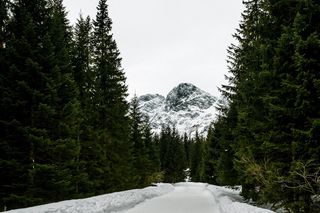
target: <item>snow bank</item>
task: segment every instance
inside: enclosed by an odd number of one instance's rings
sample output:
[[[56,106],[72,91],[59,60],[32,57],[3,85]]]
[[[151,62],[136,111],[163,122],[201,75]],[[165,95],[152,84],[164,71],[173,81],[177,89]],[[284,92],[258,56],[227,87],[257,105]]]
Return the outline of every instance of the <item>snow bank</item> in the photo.
[[[138,189],[108,194],[98,196],[84,199],[72,200],[65,201],[27,208],[8,211],[8,213],[110,213],[114,212],[121,211],[131,208],[140,203],[148,199],[166,194],[174,190],[174,187],[170,184],[159,184],[156,186],[149,187],[142,189]]]
[[[222,187],[212,185],[208,185],[207,188],[212,193],[214,198],[215,198],[217,203],[219,203],[219,207],[221,212],[226,213],[231,213],[229,212],[236,213],[274,213],[273,211],[252,206],[248,204],[244,203],[243,199],[239,194],[240,191]]]

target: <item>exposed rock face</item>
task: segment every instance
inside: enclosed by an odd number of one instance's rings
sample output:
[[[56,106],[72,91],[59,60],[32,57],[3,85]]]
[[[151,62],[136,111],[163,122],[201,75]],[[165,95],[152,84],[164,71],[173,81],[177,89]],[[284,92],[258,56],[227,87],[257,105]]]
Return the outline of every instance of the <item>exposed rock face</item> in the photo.
[[[217,98],[202,90],[192,84],[186,83],[182,83],[170,91],[166,98],[158,94],[148,94],[139,97],[140,106],[143,113],[149,116],[153,132],[160,133],[162,125],[169,125],[174,126],[180,134],[186,133],[193,136],[198,129],[200,135],[205,135],[212,121],[214,120],[216,111],[215,106]]]

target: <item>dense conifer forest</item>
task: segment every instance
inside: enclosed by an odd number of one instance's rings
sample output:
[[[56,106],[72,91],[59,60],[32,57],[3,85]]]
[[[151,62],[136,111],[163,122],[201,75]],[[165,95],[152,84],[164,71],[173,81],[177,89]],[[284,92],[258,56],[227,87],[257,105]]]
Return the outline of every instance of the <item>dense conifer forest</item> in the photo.
[[[1,209],[8,209],[24,207],[74,198],[80,198],[128,189],[147,186],[154,182],[166,181],[171,182],[184,181],[186,164],[184,147],[180,137],[176,131],[166,127],[159,137],[152,134],[148,119],[141,114],[136,97],[128,104],[126,79],[121,63],[120,53],[111,32],[112,22],[108,14],[108,6],[106,0],[100,0],[96,19],[80,15],[74,27],[70,25],[62,0],[26,0],[8,1],[1,1],[1,38],[0,42],[1,88],[0,149],[1,153],[0,162],[1,174],[0,183]]]
[[[220,104],[220,117],[214,122],[210,135],[210,159],[214,159],[209,171],[214,177],[214,181],[219,184],[228,185],[241,184],[243,197],[261,203],[274,203],[274,208],[283,207],[290,212],[320,212],[319,200],[320,188],[320,92],[320,23],[320,2],[311,0],[249,0],[244,2],[246,8],[239,28],[234,36],[238,41],[238,45],[230,45],[228,58],[230,74],[228,78],[229,84],[221,87],[225,104]]]
[[[320,206],[320,49],[320,2],[315,0],[244,0],[245,8],[240,26],[234,36],[238,41],[228,48],[229,84],[220,86],[222,97],[217,107],[219,114],[205,137],[196,133],[194,137],[179,132],[172,126],[163,126],[160,135],[153,134],[149,118],[141,113],[137,96],[128,102],[125,72],[122,67],[120,53],[112,33],[112,21],[108,13],[107,0],[100,0],[95,18],[80,16],[74,26],[70,24],[62,0],[1,0],[0,5],[0,113],[0,206],[1,210],[18,208],[148,186],[156,182],[180,182],[189,178],[195,182],[204,182],[219,185],[242,185],[242,194],[246,199],[259,204],[272,203],[274,209],[282,208],[290,212],[319,212]]]

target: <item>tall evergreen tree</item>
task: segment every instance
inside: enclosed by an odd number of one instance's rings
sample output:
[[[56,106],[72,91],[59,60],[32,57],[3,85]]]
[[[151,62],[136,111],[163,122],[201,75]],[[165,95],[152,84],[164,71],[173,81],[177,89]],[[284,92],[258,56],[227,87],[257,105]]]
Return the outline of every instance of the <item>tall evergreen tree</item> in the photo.
[[[95,105],[94,110],[96,113],[96,128],[99,129],[98,138],[100,144],[101,144],[104,155],[104,161],[102,164],[104,168],[103,183],[101,188],[107,191],[114,191],[124,189],[130,186],[129,164],[130,148],[128,141],[128,120],[127,115],[128,107],[128,103],[126,102],[127,90],[124,73],[121,67],[121,60],[119,51],[111,32],[112,20],[109,18],[107,0],[100,0],[97,9],[98,10],[96,18],[94,21],[93,39],[94,49],[93,59],[94,63],[95,81],[94,99]]]
[[[79,114],[79,104],[77,100],[77,95],[78,91],[73,79],[70,58],[70,45],[71,37],[65,10],[60,0],[50,2],[45,7],[49,9],[50,14],[48,18],[47,31],[44,36],[44,48],[40,50],[41,56],[39,60],[43,67],[43,71],[48,73],[47,78],[47,85],[50,92],[46,94],[46,102],[40,103],[40,106],[51,110],[48,123],[41,121],[42,128],[45,128],[50,140],[44,141],[34,144],[33,150],[35,166],[30,174],[32,177],[32,186],[30,190],[32,194],[40,199],[46,198],[40,202],[55,201],[70,198],[74,195],[75,191],[74,180],[73,176],[75,167],[75,159],[79,154],[79,146],[77,139],[80,121]],[[40,119],[46,119],[41,116]]]
[[[168,127],[165,128],[163,125],[162,127],[159,139],[159,153],[161,166],[161,170],[164,171],[166,166],[166,158],[165,158],[168,148],[168,143],[170,142],[170,138],[169,136],[171,133],[171,129]]]
[[[187,168],[190,168],[191,166],[191,160],[192,156],[193,144],[191,139],[189,138],[188,137],[186,132],[183,137],[184,150],[186,157],[186,164]]]
[[[132,145],[132,154],[133,160],[132,158],[134,170],[133,174],[137,175],[136,176],[136,179],[137,187],[139,187],[143,186],[147,184],[147,177],[149,172],[148,169],[150,169],[150,162],[147,155],[147,150],[145,144],[145,142],[143,136],[143,120],[142,115],[139,108],[139,104],[138,100],[136,96],[134,96],[131,102],[129,115],[131,120],[130,127],[130,142]]]
[[[216,157],[215,174],[217,183],[221,185],[238,185],[239,183],[238,176],[237,172],[235,168],[235,161],[234,157],[235,153],[234,150],[236,145],[234,141],[235,137],[234,129],[236,128],[237,122],[237,113],[233,106],[229,106],[231,107],[227,113],[226,117],[220,117],[215,124],[215,128],[213,131],[212,145],[219,149],[218,156],[216,150],[212,154]],[[215,136],[217,133],[218,137]]]
[[[217,127],[218,126],[214,125],[214,130],[212,126],[209,128],[205,144],[205,157],[204,155],[205,161],[204,159],[205,165],[205,181],[208,183],[213,184],[217,184],[217,179],[216,181],[217,176],[217,172],[215,167],[216,165],[216,161],[218,158],[218,153],[220,153],[220,152],[216,138],[218,138],[217,135],[217,130],[216,132]]]
[[[94,58],[96,78],[96,82],[95,97],[99,115],[99,118],[105,127],[117,137],[126,139],[127,135],[120,131],[127,125],[126,118],[125,116],[128,109],[128,105],[125,99],[127,95],[127,87],[125,84],[126,79],[123,71],[121,68],[121,60],[119,51],[111,33],[111,28],[112,22],[108,15],[107,0],[99,0],[98,11],[94,25],[93,41],[94,43]]]
[[[76,181],[76,191],[79,196],[88,195],[94,195],[96,191],[95,181],[96,177],[96,172],[92,172],[95,170],[96,163],[101,155],[100,151],[101,149],[95,141],[95,136],[93,126],[94,122],[94,118],[92,115],[93,108],[94,74],[92,70],[92,44],[91,39],[92,29],[92,25],[89,15],[85,20],[81,13],[80,16],[74,28],[72,54],[73,75],[79,91],[79,99],[81,107],[81,114],[83,118],[81,122],[80,131],[78,137],[79,149],[78,164],[77,168],[78,174]]]
[[[91,38],[92,30],[92,25],[91,20],[89,16],[84,18],[81,13],[78,19],[74,29],[73,43],[72,60],[74,75],[75,80],[79,89],[79,99],[81,102],[83,108],[89,108],[92,103],[93,94],[94,88],[94,74],[92,70],[92,54],[93,50]]]
[[[199,182],[204,181],[205,176],[204,172],[204,152],[203,141],[200,137],[198,133],[199,132],[196,132],[194,148],[193,150],[191,162],[191,170],[190,174],[191,176],[191,180],[194,182]]]
[[[143,122],[143,138],[149,162],[148,169],[149,181],[147,182],[156,182],[156,181],[160,182],[159,177],[160,173],[160,164],[159,147],[158,149],[159,144],[157,144],[157,140],[154,136],[151,128],[149,119],[146,115]]]

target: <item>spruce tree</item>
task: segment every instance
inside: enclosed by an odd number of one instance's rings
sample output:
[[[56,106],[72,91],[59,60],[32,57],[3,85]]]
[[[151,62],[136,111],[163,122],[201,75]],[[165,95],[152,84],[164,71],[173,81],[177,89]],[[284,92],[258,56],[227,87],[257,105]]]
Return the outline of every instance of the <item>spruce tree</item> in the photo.
[[[92,25],[91,20],[89,16],[84,18],[81,13],[74,28],[73,44],[72,55],[72,62],[75,80],[79,89],[79,100],[81,101],[82,107],[88,109],[92,103],[93,94],[94,88],[93,81],[94,83],[94,77],[92,69],[92,51],[93,51],[91,38],[92,30]]]
[[[78,89],[74,81],[70,55],[71,47],[71,33],[65,10],[61,0],[55,0],[48,3],[47,7],[50,12],[50,17],[48,23],[48,31],[45,36],[44,43],[52,52],[47,49],[43,49],[42,57],[40,59],[44,65],[44,69],[48,72],[48,76],[51,81],[48,85],[52,91],[48,97],[46,105],[51,107],[53,111],[51,121],[47,127],[50,140],[44,143],[39,146],[35,146],[35,155],[39,162],[36,166],[33,172],[34,189],[32,189],[32,193],[37,196],[45,197],[49,201],[57,201],[63,198],[64,199],[72,198],[76,191],[75,179],[78,158],[80,153],[80,143],[78,139],[80,128],[80,105],[78,101]],[[51,174],[46,178],[43,176],[48,173]]]
[[[215,166],[216,166],[216,162],[218,158],[218,153],[220,153],[217,140],[216,140],[218,132],[216,131],[217,127],[217,126],[213,124],[214,128],[210,125],[207,135],[205,145],[205,157],[204,155],[205,161],[204,159],[205,165],[205,181],[208,183],[213,184],[217,184],[217,179],[216,181],[217,176],[217,172]]]
[[[101,162],[103,166],[102,185],[100,188],[107,192],[125,189],[130,186],[129,164],[130,154],[130,148],[128,140],[128,120],[127,115],[128,107],[128,103],[126,102],[127,90],[124,73],[121,67],[121,60],[119,51],[111,32],[112,20],[109,18],[107,0],[100,0],[97,8],[98,12],[94,21],[93,40],[93,46],[94,52],[93,57],[95,78],[94,87],[94,107],[96,126],[98,130],[98,140],[101,145],[104,158],[105,159]]]
[[[76,97],[77,89],[74,84],[72,74],[69,57],[69,50],[68,43],[69,39],[66,35],[67,24],[65,21],[65,14],[61,2],[50,2],[49,5],[45,3],[41,4],[48,12],[48,17],[41,17],[41,12],[35,15],[35,21],[46,22],[46,27],[39,28],[39,35],[41,31],[45,34],[42,39],[43,48],[38,50],[40,55],[36,60],[41,66],[39,71],[46,73],[46,78],[41,82],[45,85],[43,93],[43,100],[35,101],[37,106],[34,116],[35,120],[30,124],[42,129],[48,138],[44,140],[39,139],[32,142],[32,154],[33,168],[30,172],[31,180],[29,191],[31,195],[37,199],[39,203],[59,200],[63,198],[71,198],[74,190],[72,183],[73,163],[77,150],[77,146],[75,140],[78,129],[78,105]]]
[[[150,162],[147,155],[147,150],[143,136],[143,120],[141,112],[140,112],[138,99],[135,95],[131,101],[129,113],[130,121],[130,133],[129,137],[130,141],[130,144],[132,144],[132,155],[133,159],[132,160],[134,171],[133,170],[133,175],[135,174],[136,181],[137,187],[141,187],[146,185],[147,184],[147,179],[146,179],[149,173],[150,166]]]
[[[148,183],[158,182],[162,181],[161,177],[160,166],[159,145],[157,142],[158,139],[156,138],[152,132],[151,125],[148,117],[144,115],[143,124],[143,138],[146,150],[149,163],[147,168],[148,172]]]
[[[92,44],[91,40],[92,28],[92,24],[90,19],[88,16],[85,20],[81,14],[74,28],[72,47],[72,57],[73,75],[79,91],[79,99],[81,107],[81,114],[83,118],[81,122],[80,131],[78,137],[80,147],[77,167],[78,175],[76,181],[78,196],[93,195],[96,193],[95,181],[97,173],[93,172],[97,160],[101,155],[99,150],[102,149],[95,143],[94,128],[93,130],[94,118],[92,115],[93,108],[94,74],[92,70]]]
[[[194,182],[199,182],[204,181],[204,158],[204,152],[203,141],[200,137],[198,133],[196,131],[194,148],[193,150],[191,162],[191,170],[190,174],[191,176],[191,180]]]
[[[95,98],[99,115],[98,117],[108,131],[120,139],[127,138],[126,134],[122,134],[121,130],[127,125],[125,115],[128,109],[128,105],[125,99],[127,95],[127,87],[125,84],[126,79],[123,71],[121,67],[121,60],[119,51],[111,32],[111,28],[112,22],[108,15],[108,10],[106,0],[99,0],[98,11],[94,25],[93,39],[94,47],[94,57],[93,55],[95,65],[94,70],[96,77]],[[121,125],[126,124],[125,126]]]
[[[168,143],[170,142],[170,138],[169,136],[171,133],[171,129],[169,127],[165,127],[163,126],[161,130],[160,136],[159,139],[159,152],[161,167],[161,171],[164,171],[167,163],[165,162],[167,162],[165,158],[166,153],[168,148]]]
[[[184,150],[186,157],[186,167],[189,168],[190,168],[191,164],[191,160],[192,152],[193,147],[192,146],[193,144],[190,138],[189,139],[186,132],[183,137]]]

